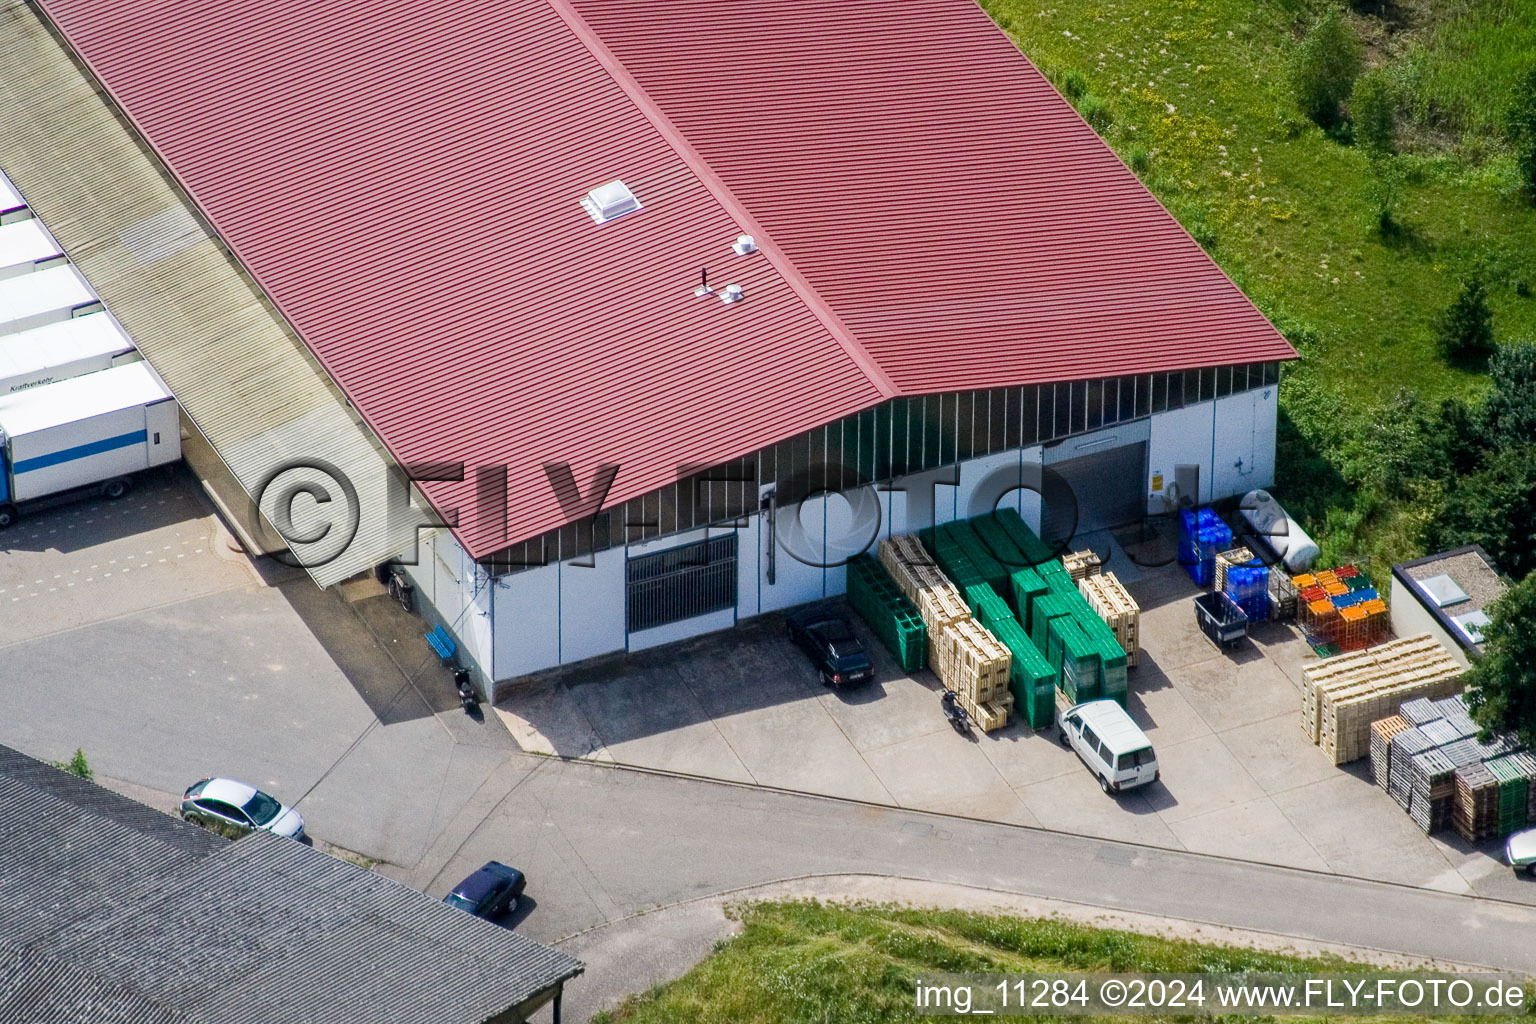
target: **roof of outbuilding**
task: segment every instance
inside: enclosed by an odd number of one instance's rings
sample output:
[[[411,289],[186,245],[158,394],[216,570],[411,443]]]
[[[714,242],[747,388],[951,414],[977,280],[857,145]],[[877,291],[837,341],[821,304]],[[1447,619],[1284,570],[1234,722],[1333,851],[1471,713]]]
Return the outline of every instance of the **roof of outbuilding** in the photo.
[[[476,480],[424,484],[439,509],[458,508],[458,536],[477,557],[567,522],[544,466],[568,462],[583,490],[601,464],[618,464],[609,506],[675,480],[680,469],[735,457],[896,396],[1289,358],[1294,351],[971,0],[898,0],[878,5],[761,0],[749,11],[713,0],[503,0],[371,0],[316,6],[234,0],[43,0],[41,5],[400,461],[508,466],[508,515],[476,506]],[[645,209],[598,227],[577,202],[588,190],[618,177],[636,191]],[[702,265],[716,284],[741,283],[747,301],[732,306],[691,294]],[[759,255],[734,256],[729,243],[742,232],[758,239]]]
[[[6,841],[0,844],[0,1020],[45,1024],[75,1024],[216,1024],[375,1024],[379,1021],[478,1024],[581,972],[581,963],[531,940],[473,917],[401,884],[298,843],[259,831],[234,843],[0,746],[0,819],[6,822]]]

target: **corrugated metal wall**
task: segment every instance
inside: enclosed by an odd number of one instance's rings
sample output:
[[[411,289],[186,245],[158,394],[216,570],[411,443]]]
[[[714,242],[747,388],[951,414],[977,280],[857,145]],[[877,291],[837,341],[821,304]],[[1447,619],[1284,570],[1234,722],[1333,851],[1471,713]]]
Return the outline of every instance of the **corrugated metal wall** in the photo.
[[[761,489],[771,484],[781,506],[822,490],[843,490],[867,483],[884,483],[899,477],[998,452],[1043,443],[1279,382],[1280,363],[1269,362],[1095,380],[899,398],[765,449],[756,456],[700,471],[698,467],[680,467],[679,482],[599,514],[593,521],[568,526],[515,546],[481,563],[497,575],[735,519],[758,511]]]
[[[338,557],[309,571],[322,587],[348,577],[412,545],[418,524],[432,521],[424,505],[407,501],[408,489],[384,453],[298,339],[185,200],[184,196],[43,22],[35,7],[21,0],[0,0],[0,164],[171,388],[247,493],[255,493],[275,468],[295,463],[328,463],[345,474],[357,491],[356,536]],[[303,217],[303,210],[273,210],[271,216]]]

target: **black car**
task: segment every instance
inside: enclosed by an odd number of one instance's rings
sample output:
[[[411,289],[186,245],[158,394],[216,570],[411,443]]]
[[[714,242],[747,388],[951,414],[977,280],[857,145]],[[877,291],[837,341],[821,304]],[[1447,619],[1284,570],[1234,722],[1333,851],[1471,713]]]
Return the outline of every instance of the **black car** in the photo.
[[[511,910],[525,889],[526,879],[521,871],[492,860],[458,884],[442,902],[457,907],[483,919],[494,920]]]
[[[874,678],[873,664],[862,642],[855,634],[847,621],[835,613],[822,609],[808,609],[789,616],[787,621],[788,635],[810,657],[824,684],[839,687],[864,684]]]

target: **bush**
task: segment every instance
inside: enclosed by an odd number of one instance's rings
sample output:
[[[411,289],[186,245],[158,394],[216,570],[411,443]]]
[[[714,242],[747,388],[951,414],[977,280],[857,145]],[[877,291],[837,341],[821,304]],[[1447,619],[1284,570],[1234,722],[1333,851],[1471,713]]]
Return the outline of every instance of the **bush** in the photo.
[[[1506,571],[1520,579],[1536,568],[1536,548],[1531,541],[1536,535],[1536,445],[1503,449],[1486,456],[1484,468],[1472,475],[1456,481],[1448,490],[1446,505],[1442,518],[1431,523],[1428,533],[1432,548],[1448,548],[1473,543],[1481,544]]]
[[[1088,85],[1084,76],[1075,69],[1064,74],[1061,84],[1061,92],[1074,103],[1088,93]]]
[[[1385,74],[1379,70],[1373,70],[1360,77],[1354,84],[1349,106],[1353,135],[1357,145],[1372,155],[1385,155],[1396,151],[1395,121],[1397,101],[1395,91]]]
[[[1292,85],[1299,108],[1314,122],[1327,130],[1339,125],[1342,105],[1349,98],[1362,67],[1363,50],[1354,29],[1337,8],[1329,8],[1308,33],[1293,55],[1290,71]]]
[[[1529,191],[1532,198],[1536,200],[1536,69],[1532,69],[1517,83],[1512,101],[1505,118],[1505,133],[1509,143],[1515,152],[1523,183]]]
[[[1128,166],[1139,176],[1144,177],[1150,169],[1150,155],[1146,149],[1138,147],[1130,150],[1127,159]]]
[[[1486,301],[1485,289],[1480,276],[1475,275],[1464,283],[1461,293],[1442,317],[1437,327],[1437,339],[1442,357],[1453,362],[1474,362],[1492,355],[1495,345],[1492,329],[1492,317]]]
[[[1491,388],[1487,401],[1488,434],[1490,442],[1499,447],[1511,447],[1536,442],[1536,342],[1499,345],[1490,362],[1489,369]]]
[[[55,762],[54,766],[64,771],[88,781],[93,780],[94,774],[82,749],[78,748],[68,762]]]
[[[1484,629],[1485,656],[1473,664],[1466,677],[1469,700],[1475,720],[1487,731],[1513,731],[1526,746],[1536,745],[1536,574],[1516,585],[1489,609],[1491,624]]]
[[[1388,156],[1380,156],[1372,160],[1372,172],[1367,185],[1367,199],[1371,206],[1372,227],[1384,241],[1393,241],[1402,237],[1406,231],[1396,215],[1401,195],[1402,174],[1397,162]]]
[[[1101,134],[1109,128],[1113,121],[1107,105],[1101,98],[1090,93],[1084,95],[1078,109],[1080,114],[1095,131]]]

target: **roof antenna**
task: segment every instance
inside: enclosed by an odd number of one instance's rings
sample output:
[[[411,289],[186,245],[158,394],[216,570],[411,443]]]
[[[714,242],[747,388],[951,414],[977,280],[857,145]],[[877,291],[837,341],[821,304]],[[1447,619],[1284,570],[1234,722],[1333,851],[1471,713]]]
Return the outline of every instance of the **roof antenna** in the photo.
[[[701,282],[699,287],[695,291],[696,297],[702,297],[713,294],[714,290],[708,283],[708,275],[707,268],[701,268]]]

